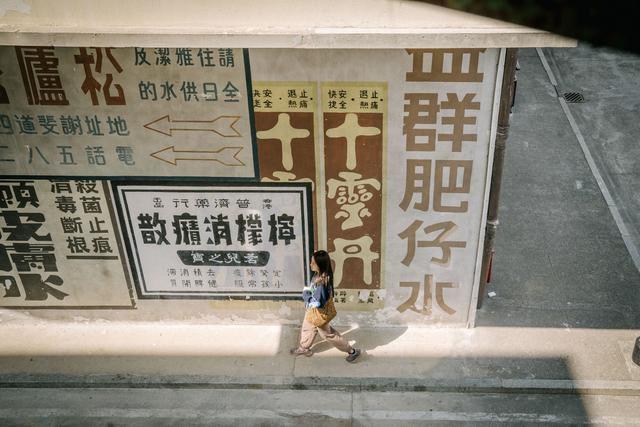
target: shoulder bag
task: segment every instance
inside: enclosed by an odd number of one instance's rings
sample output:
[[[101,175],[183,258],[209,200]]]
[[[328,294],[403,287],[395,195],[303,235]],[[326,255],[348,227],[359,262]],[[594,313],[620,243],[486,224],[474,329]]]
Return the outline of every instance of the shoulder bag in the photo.
[[[318,308],[314,308],[308,309],[305,316],[308,321],[317,327],[322,327],[333,319],[337,314],[332,296],[323,307]]]

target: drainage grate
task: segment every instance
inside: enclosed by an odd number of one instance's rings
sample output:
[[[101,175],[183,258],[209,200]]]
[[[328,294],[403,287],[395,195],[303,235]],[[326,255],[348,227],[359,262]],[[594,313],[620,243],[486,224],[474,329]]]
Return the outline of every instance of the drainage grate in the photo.
[[[563,98],[569,103],[583,103],[585,100],[582,94],[578,92],[566,92],[563,94]]]

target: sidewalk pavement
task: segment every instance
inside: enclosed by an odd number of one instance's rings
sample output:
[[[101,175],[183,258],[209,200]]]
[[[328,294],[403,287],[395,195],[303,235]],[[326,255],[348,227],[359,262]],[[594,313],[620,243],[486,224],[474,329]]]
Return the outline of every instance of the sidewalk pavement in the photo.
[[[152,323],[138,324],[113,322],[101,324],[5,324],[0,329],[0,387],[153,387],[157,386],[184,387],[279,389],[332,389],[358,391],[428,391],[519,392],[640,395],[640,367],[632,363],[631,354],[638,331],[564,328],[478,327],[473,329],[451,328],[365,328],[337,326],[351,342],[365,351],[356,364],[344,361],[344,355],[324,342],[316,342],[313,357],[289,356],[288,349],[296,345],[299,328],[278,325],[252,326],[220,326]]]

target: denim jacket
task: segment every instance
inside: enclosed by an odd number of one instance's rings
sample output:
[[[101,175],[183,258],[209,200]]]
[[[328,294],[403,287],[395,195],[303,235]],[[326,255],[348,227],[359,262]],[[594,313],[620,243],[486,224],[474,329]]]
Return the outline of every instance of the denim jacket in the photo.
[[[327,302],[331,297],[331,292],[329,284],[317,284],[314,282],[315,274],[311,278],[309,284],[303,288],[303,292],[302,294],[305,305],[305,308],[322,308]]]

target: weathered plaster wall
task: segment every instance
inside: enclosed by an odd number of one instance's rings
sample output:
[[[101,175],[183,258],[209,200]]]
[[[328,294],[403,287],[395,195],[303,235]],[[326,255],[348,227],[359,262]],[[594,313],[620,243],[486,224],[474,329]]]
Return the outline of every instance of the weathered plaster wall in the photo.
[[[1,47],[0,90],[8,101],[0,104],[2,265],[0,301],[4,315],[75,320],[183,320],[213,323],[298,323],[303,311],[296,295],[308,276],[305,266],[312,248],[326,248],[335,260],[338,311],[344,323],[466,325],[473,321],[487,189],[500,55],[500,49],[388,50],[202,49],[13,48]],[[260,265],[257,257],[267,254],[270,260]],[[252,242],[250,228],[261,232]]]

